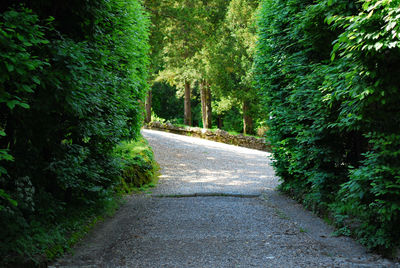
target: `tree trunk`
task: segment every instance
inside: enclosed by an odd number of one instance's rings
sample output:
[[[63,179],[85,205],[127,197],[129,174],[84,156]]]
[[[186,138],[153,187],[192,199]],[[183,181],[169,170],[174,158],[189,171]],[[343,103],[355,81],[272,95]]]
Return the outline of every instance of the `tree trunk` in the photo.
[[[207,90],[205,81],[203,80],[200,84],[200,90],[201,102],[202,120],[203,128],[208,128],[207,125],[207,115],[206,100],[207,102],[206,92]]]
[[[212,98],[210,85],[207,82],[206,91],[206,121],[207,125],[206,128],[212,128],[212,108],[211,104]]]
[[[212,125],[212,118],[211,97],[211,92],[210,87],[208,83],[204,81],[202,81],[200,85],[201,100],[202,116],[203,128],[211,129]]]
[[[253,133],[253,122],[251,117],[249,114],[249,105],[248,101],[243,101],[243,134],[249,134]]]
[[[145,106],[146,112],[145,121],[146,123],[150,123],[151,121],[151,115],[152,99],[152,91],[150,90],[149,89],[148,94],[146,97],[146,101]]]
[[[192,122],[191,107],[191,90],[190,83],[187,81],[185,81],[185,86],[184,105],[184,123],[185,125],[192,126]]]
[[[222,129],[223,125],[223,123],[222,116],[220,115],[218,115],[217,121],[217,125],[218,129]]]

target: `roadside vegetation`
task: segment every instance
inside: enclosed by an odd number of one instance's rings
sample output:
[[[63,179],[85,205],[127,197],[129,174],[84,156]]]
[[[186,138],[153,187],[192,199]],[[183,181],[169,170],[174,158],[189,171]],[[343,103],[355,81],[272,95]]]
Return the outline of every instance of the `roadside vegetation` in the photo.
[[[334,223],[340,228],[338,233],[355,236],[366,247],[393,255],[400,244],[400,105],[400,78],[396,74],[400,69],[400,2],[394,0],[382,1],[372,0],[358,1],[326,0],[312,1],[296,0],[292,1],[274,0],[263,0],[261,6],[258,31],[259,37],[256,61],[256,78],[264,109],[269,115],[267,123],[270,129],[267,135],[273,149],[275,171],[282,180],[281,190],[300,200],[310,209],[332,218]]]
[[[97,221],[105,216],[113,213],[118,206],[122,192],[130,192],[133,187],[139,187],[152,182],[154,167],[153,158],[149,148],[137,150],[141,146],[146,146],[140,138],[140,129],[142,125],[144,98],[148,87],[147,82],[149,20],[140,2],[135,0],[46,2],[40,1],[5,1],[0,4],[0,198],[0,266],[34,266],[60,255],[80,238]]]

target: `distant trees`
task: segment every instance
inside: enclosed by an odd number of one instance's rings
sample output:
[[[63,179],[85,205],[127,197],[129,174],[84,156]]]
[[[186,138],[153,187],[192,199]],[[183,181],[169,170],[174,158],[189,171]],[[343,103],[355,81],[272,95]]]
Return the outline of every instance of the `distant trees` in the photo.
[[[252,0],[231,0],[227,7],[227,11],[223,22],[219,28],[217,34],[218,38],[213,49],[213,53],[210,61],[213,76],[212,80],[215,87],[216,94],[221,98],[229,97],[240,104],[243,116],[243,133],[253,133],[253,122],[252,118],[255,114],[255,110],[258,100],[257,94],[253,84],[253,73],[252,69],[253,61],[253,55],[255,51],[256,33],[256,26],[255,21],[258,1]]]
[[[201,47],[206,33],[203,29],[204,25],[204,6],[202,2],[191,0],[183,1],[160,1],[157,12],[162,16],[162,20],[160,19],[157,31],[163,36],[163,45],[162,50],[163,68],[159,73],[158,79],[167,81],[183,91],[184,99],[184,122],[188,125],[192,125],[191,100],[191,93],[194,82],[195,72],[192,60],[196,53]]]
[[[258,2],[241,0],[229,1],[218,0],[206,1],[183,1],[165,0],[159,1],[156,8],[148,8],[153,10],[153,14],[157,14],[157,27],[153,28],[156,38],[163,36],[159,54],[162,59],[162,69],[158,70],[157,81],[165,81],[177,87],[185,99],[185,124],[191,125],[191,110],[190,103],[191,93],[194,88],[199,91],[201,103],[201,113],[203,127],[212,128],[212,107],[218,104],[219,99],[232,98],[232,105],[241,104],[240,110],[244,109],[244,132],[253,132],[251,116],[257,102],[255,91],[251,83],[252,54],[254,50],[255,36],[255,27],[254,20]],[[146,6],[150,7],[152,2],[150,1]]]
[[[151,87],[157,74],[162,68],[162,57],[163,35],[159,29],[160,22],[162,18],[160,5],[162,1],[156,0],[145,0],[144,4],[150,20],[149,31],[150,29],[149,43],[150,47],[149,60],[149,75],[148,80],[150,87],[147,94],[145,104],[146,107],[145,122],[148,123],[152,120],[152,92]]]

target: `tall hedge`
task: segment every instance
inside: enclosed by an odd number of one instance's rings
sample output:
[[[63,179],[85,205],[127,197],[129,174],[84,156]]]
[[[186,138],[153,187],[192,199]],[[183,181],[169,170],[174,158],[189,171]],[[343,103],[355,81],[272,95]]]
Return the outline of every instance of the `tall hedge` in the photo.
[[[375,0],[349,1],[339,0],[289,0],[263,0],[259,18],[259,31],[258,54],[256,60],[257,83],[264,102],[264,108],[269,114],[269,138],[273,146],[275,170],[282,180],[281,189],[301,200],[311,209],[334,216],[343,233],[356,235],[365,246],[390,252],[400,245],[400,172],[400,78],[397,74],[400,70],[400,12],[398,8],[400,1],[394,0],[381,1]]]
[[[143,115],[143,101],[147,88],[148,18],[138,0],[43,1],[39,0],[19,1],[5,1],[0,4],[0,186],[0,259],[6,261],[16,254],[35,253],[37,243],[34,229],[56,220],[71,207],[89,206],[113,194],[113,188],[119,183],[120,161],[113,154],[114,146],[122,141],[138,137]]]

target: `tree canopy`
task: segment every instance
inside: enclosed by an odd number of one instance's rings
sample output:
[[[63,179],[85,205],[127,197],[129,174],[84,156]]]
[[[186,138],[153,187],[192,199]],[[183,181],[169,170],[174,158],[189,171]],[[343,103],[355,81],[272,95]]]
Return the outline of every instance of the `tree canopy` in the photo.
[[[237,106],[239,110],[245,109],[243,118],[249,127],[242,129],[246,132],[253,132],[252,117],[258,117],[257,95],[252,83],[252,66],[256,35],[255,26],[255,15],[258,5],[258,1],[224,1],[220,0],[206,1],[166,1],[161,1],[153,14],[158,14],[158,27],[155,36],[163,36],[163,44],[159,49],[162,61],[162,69],[158,70],[155,80],[159,82],[164,81],[177,88],[177,95],[185,97],[185,123],[190,125],[192,121],[187,115],[191,115],[190,99],[193,98],[193,91],[198,92],[201,100],[202,120],[202,127],[212,128],[212,114],[217,115],[229,111],[221,107],[228,107]],[[216,108],[213,114],[212,107]],[[147,5],[151,7],[151,2]]]

